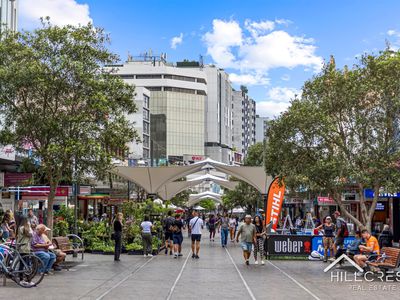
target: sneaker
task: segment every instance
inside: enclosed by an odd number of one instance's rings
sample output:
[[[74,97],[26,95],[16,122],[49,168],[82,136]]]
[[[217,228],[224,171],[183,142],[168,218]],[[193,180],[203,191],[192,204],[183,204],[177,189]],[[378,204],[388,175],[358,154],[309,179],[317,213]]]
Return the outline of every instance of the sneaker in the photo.
[[[245,262],[248,267],[249,264],[249,260],[246,260]]]
[[[258,260],[256,260],[255,263],[255,265],[258,265]]]
[[[265,261],[263,259],[261,262],[261,265],[265,265]]]
[[[148,254],[148,257],[153,257],[153,255],[152,254]]]
[[[192,254],[192,255],[193,260],[196,256],[195,254]]]
[[[179,258],[180,257],[184,255],[182,253],[178,253]]]
[[[201,258],[197,255],[195,255],[195,259],[198,259]]]
[[[25,281],[24,280],[20,282],[21,285],[25,287],[31,287],[35,284],[34,283]]]
[[[222,245],[223,249],[225,246],[226,245]]]
[[[364,275],[364,271],[360,272],[362,271],[360,271],[356,273],[356,276],[360,277]]]
[[[177,259],[178,258],[178,254],[174,254],[174,259]]]
[[[335,258],[329,258],[328,261],[330,262],[334,262],[335,260]]]

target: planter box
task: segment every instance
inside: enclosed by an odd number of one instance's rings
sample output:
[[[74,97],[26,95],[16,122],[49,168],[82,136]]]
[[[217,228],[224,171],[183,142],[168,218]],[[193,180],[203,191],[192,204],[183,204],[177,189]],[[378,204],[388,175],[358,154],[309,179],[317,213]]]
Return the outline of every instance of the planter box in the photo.
[[[92,250],[92,252],[90,253],[95,254],[103,254],[103,251],[101,250]]]
[[[104,254],[102,255],[114,255],[114,251],[106,251],[102,253]]]
[[[142,255],[144,254],[143,250],[130,250],[129,252],[128,250],[128,255]]]

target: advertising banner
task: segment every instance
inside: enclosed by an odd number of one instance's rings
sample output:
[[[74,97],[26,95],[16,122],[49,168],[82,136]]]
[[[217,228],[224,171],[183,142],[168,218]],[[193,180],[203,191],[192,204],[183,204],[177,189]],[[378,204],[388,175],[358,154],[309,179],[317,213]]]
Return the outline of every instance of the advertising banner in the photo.
[[[29,183],[29,182],[32,177],[32,173],[12,173],[6,172],[4,175],[4,185],[5,187],[14,186],[23,186]]]
[[[312,240],[312,251],[318,251],[322,256],[324,253],[323,241],[322,236],[314,236]],[[346,237],[344,243],[345,249],[354,239],[354,237]]]
[[[270,235],[267,243],[268,255],[286,255],[291,256],[295,255],[302,256],[307,256],[311,253],[312,241],[312,236],[285,235]]]
[[[279,182],[279,178],[276,178],[271,184],[269,188],[266,207],[266,224],[273,222],[272,229],[276,230],[278,224],[279,216],[281,211],[284,198],[285,186],[283,181]]]

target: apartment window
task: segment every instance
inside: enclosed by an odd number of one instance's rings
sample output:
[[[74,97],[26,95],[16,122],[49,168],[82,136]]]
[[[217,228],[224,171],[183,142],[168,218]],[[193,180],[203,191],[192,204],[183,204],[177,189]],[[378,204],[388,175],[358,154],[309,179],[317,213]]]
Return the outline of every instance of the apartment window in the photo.
[[[143,133],[146,134],[150,134],[150,124],[147,122],[143,122]]]
[[[145,109],[143,111],[143,119],[145,120],[149,120],[149,111]]]
[[[135,75],[129,74],[122,74],[118,75],[120,78],[125,79],[134,79],[135,77]]]
[[[195,94],[196,92],[196,90],[183,88],[171,87],[164,87],[164,91],[169,91],[173,92],[184,93]]]
[[[145,108],[149,108],[149,97],[145,95],[144,96],[144,106]]]
[[[162,87],[146,87],[148,90],[153,91],[162,91]]]
[[[197,82],[200,83],[207,84],[206,80],[202,78],[197,78]]]
[[[148,149],[143,149],[143,158],[146,159],[150,158],[150,153]]]
[[[136,79],[158,79],[162,78],[162,75],[160,74],[138,74],[140,75],[136,75]]]
[[[186,81],[195,82],[196,80],[196,78],[192,77],[176,75],[172,75],[166,74],[165,76],[164,74],[164,79],[168,79],[177,80]]]
[[[202,90],[197,90],[197,94],[200,95],[206,95],[206,92]]]
[[[144,135],[143,138],[143,147],[148,148],[149,148],[149,136]]]

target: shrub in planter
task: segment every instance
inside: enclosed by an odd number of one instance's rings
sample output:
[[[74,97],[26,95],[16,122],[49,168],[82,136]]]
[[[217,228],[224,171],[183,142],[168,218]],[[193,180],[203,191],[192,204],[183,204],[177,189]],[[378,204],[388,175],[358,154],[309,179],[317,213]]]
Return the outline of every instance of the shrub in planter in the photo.
[[[108,255],[113,255],[114,253],[114,246],[110,245],[105,245],[102,250],[103,250],[103,254]]]
[[[104,249],[106,245],[105,244],[103,241],[99,241],[101,242],[97,242],[93,243],[93,244],[90,249],[92,250],[92,254],[101,254],[103,253],[103,249]]]
[[[125,247],[128,252],[129,255],[132,255],[143,254],[143,246],[140,244],[135,243],[131,243],[131,244],[126,245],[126,247]]]

